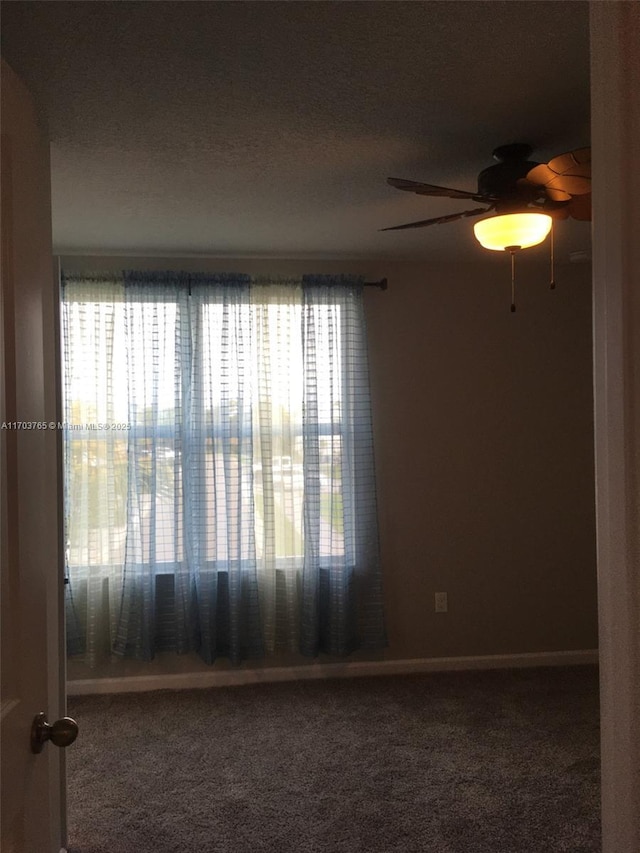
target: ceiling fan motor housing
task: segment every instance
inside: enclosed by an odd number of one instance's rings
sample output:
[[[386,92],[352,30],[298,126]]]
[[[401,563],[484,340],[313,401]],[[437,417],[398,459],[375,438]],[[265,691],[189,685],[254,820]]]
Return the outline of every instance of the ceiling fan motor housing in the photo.
[[[498,162],[479,173],[478,180],[478,200],[489,197],[498,201],[497,209],[508,210],[519,206],[526,205],[533,201],[538,194],[534,188],[530,192],[523,184],[518,185],[518,180],[526,177],[527,173],[540,163],[527,159],[532,151],[531,146],[521,143],[508,144],[494,149],[493,156]]]

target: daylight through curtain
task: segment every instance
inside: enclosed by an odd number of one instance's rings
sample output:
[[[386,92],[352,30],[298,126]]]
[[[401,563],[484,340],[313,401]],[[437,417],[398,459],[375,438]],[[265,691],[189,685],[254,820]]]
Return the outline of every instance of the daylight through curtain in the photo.
[[[118,277],[64,276],[63,289],[65,515],[67,548],[67,625],[70,654],[82,654],[90,665],[112,654],[150,659],[158,650],[197,651],[208,663],[227,655],[234,663],[280,650],[344,655],[360,647],[376,648],[384,645],[371,423],[361,281],[348,278],[308,277],[295,281],[252,280],[247,277],[130,272]]]

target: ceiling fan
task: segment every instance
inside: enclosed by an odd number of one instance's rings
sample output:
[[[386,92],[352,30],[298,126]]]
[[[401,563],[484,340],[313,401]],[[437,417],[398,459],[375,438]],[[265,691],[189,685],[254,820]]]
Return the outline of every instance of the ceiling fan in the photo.
[[[591,219],[591,193],[590,148],[582,148],[557,156],[544,165],[528,159],[533,150],[529,144],[514,143],[495,148],[492,156],[498,162],[479,173],[477,191],[466,191],[395,178],[388,178],[387,182],[395,188],[423,195],[472,200],[484,204],[484,207],[382,229],[384,231],[416,228],[453,221],[457,219],[495,211],[497,215],[518,212],[540,212],[556,218]]]
[[[492,154],[497,163],[481,171],[477,180],[477,191],[460,190],[396,178],[388,178],[387,182],[395,188],[423,195],[473,200],[486,206],[382,229],[388,231],[418,228],[451,222],[463,218],[487,214],[492,214],[474,223],[474,232],[477,240],[486,249],[510,252],[512,260],[512,312],[515,308],[513,297],[514,255],[517,250],[537,245],[543,241],[552,230],[553,220],[571,217],[580,220],[591,220],[591,153],[588,147],[582,148],[556,156],[547,163],[539,163],[529,159],[533,149],[529,144],[514,143],[497,147]],[[552,289],[554,285],[553,274],[553,247],[552,243]]]

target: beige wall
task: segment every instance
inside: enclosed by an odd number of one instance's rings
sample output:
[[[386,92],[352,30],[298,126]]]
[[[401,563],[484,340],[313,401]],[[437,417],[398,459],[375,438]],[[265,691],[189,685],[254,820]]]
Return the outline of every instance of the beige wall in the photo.
[[[535,250],[518,258],[517,313],[510,314],[508,258],[483,252],[473,266],[435,265],[430,263],[244,260],[64,258],[62,268],[169,268],[257,273],[359,272],[370,278],[388,277],[389,290],[368,289],[366,295],[379,499],[380,530],[389,642],[385,657],[398,659],[588,649],[597,648],[592,389],[591,272],[589,264],[565,264],[556,270],[557,290],[549,292],[546,252]],[[205,668],[198,660],[167,659],[153,664],[153,671],[173,671],[184,667]],[[434,613],[435,591],[449,592],[449,613]],[[131,662],[107,673],[151,671]],[[70,677],[87,677],[82,667],[71,667]]]
[[[524,255],[519,264],[520,285],[517,314],[510,314],[506,259],[489,259],[470,269],[412,269],[391,278],[390,292],[368,297],[371,358],[379,475],[381,531],[391,649],[398,657],[491,654],[597,647],[594,521],[590,298],[590,270],[570,265],[558,275],[558,290],[548,291],[546,268],[527,269]],[[449,592],[449,614],[434,614],[433,597],[438,589]]]

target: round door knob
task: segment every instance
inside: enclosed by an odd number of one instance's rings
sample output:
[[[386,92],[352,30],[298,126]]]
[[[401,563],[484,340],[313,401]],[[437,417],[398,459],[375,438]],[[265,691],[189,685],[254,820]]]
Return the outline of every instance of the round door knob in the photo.
[[[49,740],[55,745],[59,747],[65,747],[74,742],[78,734],[78,726],[75,720],[69,717],[64,717],[56,721],[52,725],[48,722],[45,713],[39,713],[34,719],[31,731],[31,746],[32,752],[37,753],[41,752],[45,743]]]

